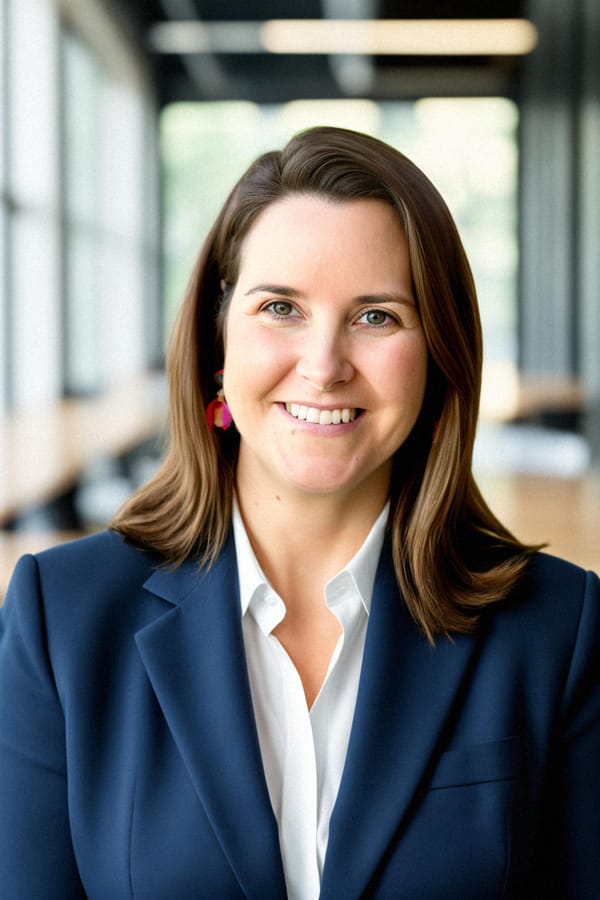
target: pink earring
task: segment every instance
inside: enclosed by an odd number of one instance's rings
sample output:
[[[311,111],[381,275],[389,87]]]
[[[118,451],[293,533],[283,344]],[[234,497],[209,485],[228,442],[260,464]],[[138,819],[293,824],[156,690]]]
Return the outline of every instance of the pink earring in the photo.
[[[215,380],[219,386],[217,393],[216,398],[209,403],[206,409],[206,415],[208,426],[211,431],[216,427],[225,430],[232,424],[232,419],[230,411],[224,396],[223,383],[223,369],[219,369],[215,374]]]

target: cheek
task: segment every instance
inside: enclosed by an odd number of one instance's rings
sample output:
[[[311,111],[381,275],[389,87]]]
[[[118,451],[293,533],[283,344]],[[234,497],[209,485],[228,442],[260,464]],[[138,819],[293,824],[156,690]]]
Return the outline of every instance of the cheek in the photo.
[[[250,340],[244,340],[244,334],[242,326],[236,317],[230,318],[226,322],[226,327],[224,331],[224,363],[223,386],[227,398],[232,397],[239,392],[240,386],[249,380],[255,368],[252,364],[254,349],[254,342]]]
[[[258,400],[271,391],[286,374],[288,357],[280,342],[274,340],[264,329],[249,327],[241,327],[237,323],[230,325],[225,345],[223,386],[226,398],[236,404]]]
[[[413,404],[420,409],[424,398],[427,379],[427,355],[424,343],[417,342],[413,344],[401,347],[388,361],[381,366],[379,380],[379,390],[385,395],[390,385],[396,385],[395,396],[399,402]]]

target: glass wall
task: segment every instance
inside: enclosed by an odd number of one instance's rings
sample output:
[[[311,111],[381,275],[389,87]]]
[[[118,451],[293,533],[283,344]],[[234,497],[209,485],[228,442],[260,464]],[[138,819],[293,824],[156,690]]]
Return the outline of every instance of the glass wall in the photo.
[[[22,407],[44,402],[59,394],[61,384],[59,226],[59,146],[57,124],[59,117],[58,76],[57,63],[58,23],[53,7],[39,0],[14,0],[8,3],[6,41],[10,55],[5,92],[7,99],[6,134],[9,254],[4,262],[10,267],[10,291],[6,300],[9,304],[10,382],[13,405]]]
[[[65,31],[62,40],[64,103],[63,127],[65,280],[66,325],[65,382],[69,393],[86,393],[142,368],[145,361],[145,341],[144,310],[156,302],[156,297],[147,298],[144,284],[145,254],[145,198],[148,187],[144,163],[146,141],[144,104],[133,86],[121,83],[112,78],[94,52],[73,31]]]
[[[5,139],[7,132],[7,115],[8,117],[6,90],[8,60],[6,10],[5,0],[0,0],[0,415],[5,407],[8,390],[7,382],[8,366],[8,342],[7,337],[8,315],[6,296],[8,292],[6,259],[7,249],[7,206],[6,183],[6,152]]]
[[[36,408],[61,395],[96,392],[143,369],[156,358],[159,336],[159,220],[155,197],[158,191],[156,119],[148,78],[100,3],[88,0],[0,0],[1,65],[0,146],[1,229],[0,270],[0,411]]]

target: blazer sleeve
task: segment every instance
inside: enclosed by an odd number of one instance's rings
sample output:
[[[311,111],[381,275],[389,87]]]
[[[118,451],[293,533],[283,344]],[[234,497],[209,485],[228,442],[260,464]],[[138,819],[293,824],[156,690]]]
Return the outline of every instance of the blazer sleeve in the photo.
[[[44,616],[36,560],[29,555],[19,562],[12,578],[4,605],[0,610],[0,882],[3,900],[73,900],[86,897],[78,875],[71,839],[68,813],[64,715],[54,682],[47,650]]]
[[[556,807],[550,806],[547,812],[555,837],[551,844],[551,858],[559,870],[554,872],[556,896],[579,900],[600,896],[600,582],[593,573],[587,573],[579,620],[563,694],[563,705],[560,711],[560,739],[554,769]]]

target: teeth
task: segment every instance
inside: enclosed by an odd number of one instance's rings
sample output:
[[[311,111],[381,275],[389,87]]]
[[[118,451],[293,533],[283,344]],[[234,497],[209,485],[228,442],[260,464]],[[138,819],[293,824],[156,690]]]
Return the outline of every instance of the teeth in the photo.
[[[354,420],[358,411],[354,408],[327,409],[323,410],[294,403],[285,403],[286,410],[297,419],[316,424],[325,425],[348,423]]]

